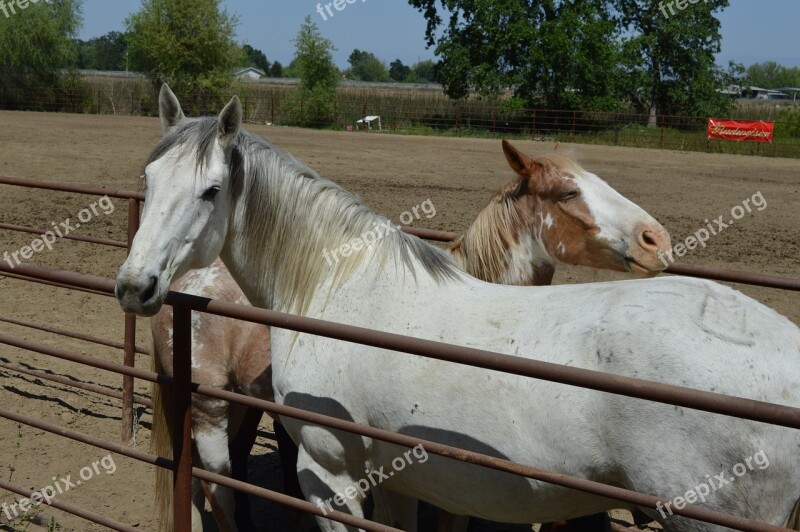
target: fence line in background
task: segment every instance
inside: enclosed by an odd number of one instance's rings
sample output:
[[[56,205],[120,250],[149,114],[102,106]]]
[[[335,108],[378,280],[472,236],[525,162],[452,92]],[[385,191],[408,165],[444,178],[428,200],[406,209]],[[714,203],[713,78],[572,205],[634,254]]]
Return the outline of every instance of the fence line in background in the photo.
[[[647,148],[800,158],[800,107],[789,102],[764,104],[764,112],[740,112],[724,118],[748,120],[743,114],[758,115],[776,123],[776,134],[773,144],[742,142],[708,141],[706,134],[707,117],[638,114],[628,111],[608,112],[517,107],[513,100],[449,100],[440,95],[398,90],[341,90],[336,100],[304,99],[292,88],[241,84],[232,89],[241,96],[246,121],[252,123],[342,130],[368,115],[381,116],[384,131],[436,135],[523,137],[544,140]],[[127,81],[111,83],[122,88],[89,85],[83,88],[26,91],[14,108],[43,111],[62,111],[79,113],[157,116],[157,94],[148,84],[133,86]],[[225,102],[212,100],[200,94],[184,96],[187,115],[216,114]]]

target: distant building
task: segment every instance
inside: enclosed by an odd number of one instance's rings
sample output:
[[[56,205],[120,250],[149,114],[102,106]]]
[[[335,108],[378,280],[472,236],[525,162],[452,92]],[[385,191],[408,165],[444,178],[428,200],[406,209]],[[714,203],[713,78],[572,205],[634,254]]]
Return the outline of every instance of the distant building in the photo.
[[[778,90],[768,89],[752,86],[744,88],[742,93],[742,97],[760,100],[787,100],[791,98],[788,93]]]
[[[778,88],[777,90],[790,96],[790,97],[794,102],[798,102],[798,93],[800,93],[800,88],[796,87],[784,87],[782,88]]]
[[[265,72],[257,68],[250,66],[252,67],[241,68],[234,71],[234,76],[239,80],[257,80],[261,78],[267,74]]]

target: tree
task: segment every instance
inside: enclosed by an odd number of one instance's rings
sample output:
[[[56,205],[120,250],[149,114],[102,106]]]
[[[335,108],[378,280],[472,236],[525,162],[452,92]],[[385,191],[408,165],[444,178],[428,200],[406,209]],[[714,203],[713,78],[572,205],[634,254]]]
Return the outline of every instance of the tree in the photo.
[[[142,0],[141,10],[125,19],[127,30],[130,35],[130,66],[145,73],[157,87],[165,82],[169,83],[189,114],[205,114],[216,111],[224,102],[224,94],[233,79],[233,69],[243,62],[241,48],[233,41],[237,19],[219,6],[222,0]]]
[[[399,58],[390,64],[389,75],[392,80],[399,82],[405,82],[409,77],[411,73],[411,68],[403,64],[401,60]]]
[[[259,69],[268,74],[270,70],[270,64],[266,56],[263,51],[254,48],[248,44],[244,44],[242,48],[244,54],[248,65]]]
[[[355,49],[351,54],[348,61],[351,66],[348,72],[350,77],[357,80],[371,82],[388,82],[390,78],[386,66],[372,53]]]
[[[615,98],[618,60],[618,31],[607,1],[599,0],[534,0],[512,1],[484,0],[443,0],[448,16],[445,23],[437,7],[437,0],[409,0],[410,4],[422,12],[428,23],[426,36],[429,47],[436,45],[436,53],[441,59],[438,70],[438,78],[452,98],[464,98],[473,90],[487,96],[497,96],[510,87],[516,95],[530,105],[540,104],[556,108],[572,108],[581,107],[604,109],[616,107],[620,102]]]
[[[667,10],[665,5],[649,0],[616,0],[620,26],[626,37],[623,41],[624,59],[624,74],[622,78],[624,94],[640,110],[650,112],[652,126],[657,114],[687,114],[700,116],[726,113],[734,103],[720,92],[729,83],[731,78],[715,63],[715,54],[719,52],[721,44],[720,23],[713,13],[728,6],[729,0],[711,0],[687,5],[684,9]]]
[[[282,65],[279,61],[275,61],[270,68],[269,75],[274,78],[280,78],[284,76],[284,69]]]
[[[747,83],[751,85],[769,89],[774,89],[784,87],[796,87],[800,86],[800,68],[794,67],[788,68],[773,61],[769,61],[764,63],[756,63],[747,68],[746,73]]]
[[[294,113],[302,125],[329,125],[333,120],[333,104],[337,96],[337,90],[340,74],[333,60],[332,52],[336,50],[328,39],[323,38],[317,26],[311,21],[311,17],[307,16],[294,41],[296,49],[295,61],[300,80],[300,109],[295,109]]]
[[[437,73],[438,65],[434,61],[428,60],[422,61],[415,64],[411,67],[411,78],[415,81],[433,83],[437,81]]]
[[[78,68],[85,69],[110,71],[127,69],[128,35],[118,32],[111,32],[103,36],[94,38],[87,41],[77,41],[78,55],[77,64]]]
[[[48,2],[31,3],[23,10],[18,7],[16,14],[9,16],[0,15],[0,104],[5,108],[29,108],[32,100],[44,106],[58,89],[69,83],[68,79],[60,75],[62,69],[75,66],[77,58],[77,46],[75,38],[81,23],[81,12],[82,0],[52,0]]]

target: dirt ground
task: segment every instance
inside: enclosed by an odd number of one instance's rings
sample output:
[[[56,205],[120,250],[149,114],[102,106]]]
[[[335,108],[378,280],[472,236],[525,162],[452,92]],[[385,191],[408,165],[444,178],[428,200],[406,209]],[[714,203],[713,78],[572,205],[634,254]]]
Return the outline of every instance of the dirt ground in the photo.
[[[767,206],[752,212],[684,258],[684,262],[788,276],[800,276],[800,161],[591,146],[571,146],[585,167],[606,179],[615,188],[655,216],[672,233],[675,244],[722,215],[728,221],[731,209],[760,192]],[[496,189],[511,177],[497,140],[417,137],[250,126],[251,130],[266,137],[342,185],[362,195],[375,210],[397,221],[399,214],[430,199],[436,208],[436,217],[418,222],[425,227],[444,230],[463,230]],[[136,189],[142,163],[160,134],[159,120],[146,118],[0,112],[0,175]],[[120,435],[120,407],[117,401],[0,368],[0,406],[116,442]],[[32,321],[122,341],[124,317],[113,299],[0,277],[4,307],[0,317]],[[52,483],[54,477],[78,479],[79,471],[108,453],[0,418],[0,478],[35,490]],[[152,468],[114,454],[114,474],[101,467],[89,479],[57,498],[147,530],[155,530],[152,508]],[[42,227],[73,219],[96,198],[0,185],[0,222]],[[124,259],[124,250],[59,240],[51,251],[38,252],[29,262],[67,270],[112,277]],[[117,388],[122,377],[1,345],[0,360]],[[0,333],[120,363],[121,352],[0,322]],[[48,525],[61,530],[97,530],[104,529],[49,507],[12,523],[0,512],[0,530],[38,530]],[[270,426],[265,423],[250,468],[254,482],[273,489],[281,486]],[[124,241],[127,209],[124,202],[114,201],[115,210],[108,215],[101,210],[77,232]],[[741,290],[800,323],[800,307],[796,293],[740,286]],[[283,510],[260,502],[255,508],[260,526],[269,531],[293,531]],[[560,268],[555,283],[589,282],[622,278],[619,274],[576,268]],[[0,230],[0,253],[17,251],[36,236]],[[148,450],[150,414],[141,409],[135,447]],[[529,154],[541,154],[553,148],[548,144],[521,141],[516,145]],[[138,345],[148,346],[146,319],[138,321]],[[16,497],[0,489],[0,503],[12,504]],[[136,390],[148,396],[148,386],[137,381]],[[138,366],[149,368],[148,357],[139,357]],[[512,530],[483,524],[481,530]]]

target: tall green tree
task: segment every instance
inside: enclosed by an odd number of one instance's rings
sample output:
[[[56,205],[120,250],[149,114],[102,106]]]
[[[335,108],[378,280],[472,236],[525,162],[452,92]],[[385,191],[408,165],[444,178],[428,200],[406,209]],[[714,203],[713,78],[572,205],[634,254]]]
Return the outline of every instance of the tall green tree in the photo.
[[[350,68],[347,73],[351,79],[370,82],[386,82],[390,80],[389,72],[383,62],[372,53],[355,49],[348,58],[348,63],[350,64]]]
[[[495,96],[512,87],[517,96],[531,105],[544,105],[557,108],[613,108],[619,103],[615,97],[618,59],[618,30],[607,0],[438,0],[409,0],[410,4],[422,12],[427,20],[427,41],[441,59],[438,70],[438,80],[444,85],[446,93],[453,98],[463,98],[473,90],[487,96]]]
[[[0,104],[5,108],[31,108],[31,102],[47,103],[57,90],[69,82],[67,77],[61,75],[62,69],[74,66],[77,58],[76,36],[82,21],[81,14],[82,0],[52,0],[48,2],[31,3],[24,9],[17,8],[15,14],[6,16],[0,11]]]
[[[720,22],[714,14],[728,6],[730,0],[711,0],[685,5],[683,9],[678,9],[675,3],[646,0],[615,0],[619,16],[620,27],[623,32],[624,95],[641,111],[649,111],[653,122],[657,114],[686,114],[702,116],[727,112],[734,103],[720,92],[732,79],[715,63],[715,56],[721,49]]]
[[[126,70],[128,66],[127,58],[128,38],[126,34],[118,32],[109,32],[108,34],[85,41],[78,41],[78,57],[77,64],[78,68],[109,71],[118,70]]]
[[[280,62],[276,60],[272,65],[269,72],[269,75],[274,78],[280,78],[284,76],[284,67]]]
[[[437,75],[438,64],[431,60],[424,60],[412,65],[410,79],[416,82],[425,82],[432,83],[438,81]]]
[[[248,44],[244,44],[242,48],[244,54],[248,65],[258,68],[268,74],[270,69],[270,63],[263,51],[254,48]]]
[[[746,79],[748,84],[768,89],[772,89],[784,87],[800,87],[800,68],[794,67],[790,68],[773,61],[761,63],[757,63],[752,65],[746,69]]]
[[[131,67],[143,72],[158,86],[165,82],[169,83],[189,113],[204,114],[217,111],[222,103],[226,91],[233,79],[233,69],[244,61],[241,49],[234,39],[237,18],[221,8],[221,0],[143,0],[141,9],[126,19],[126,26],[130,36],[130,55]]]
[[[293,111],[300,124],[322,126],[331,124],[335,119],[333,112],[340,77],[340,73],[334,62],[332,53],[335,49],[330,41],[322,36],[316,24],[311,21],[311,17],[307,15],[294,41],[296,50],[295,58],[293,62],[300,79],[299,91],[300,95],[300,108]]]
[[[403,64],[403,62],[399,59],[397,59],[390,64],[389,73],[390,78],[395,81],[399,82],[403,82],[407,81],[411,73],[411,68]]]

